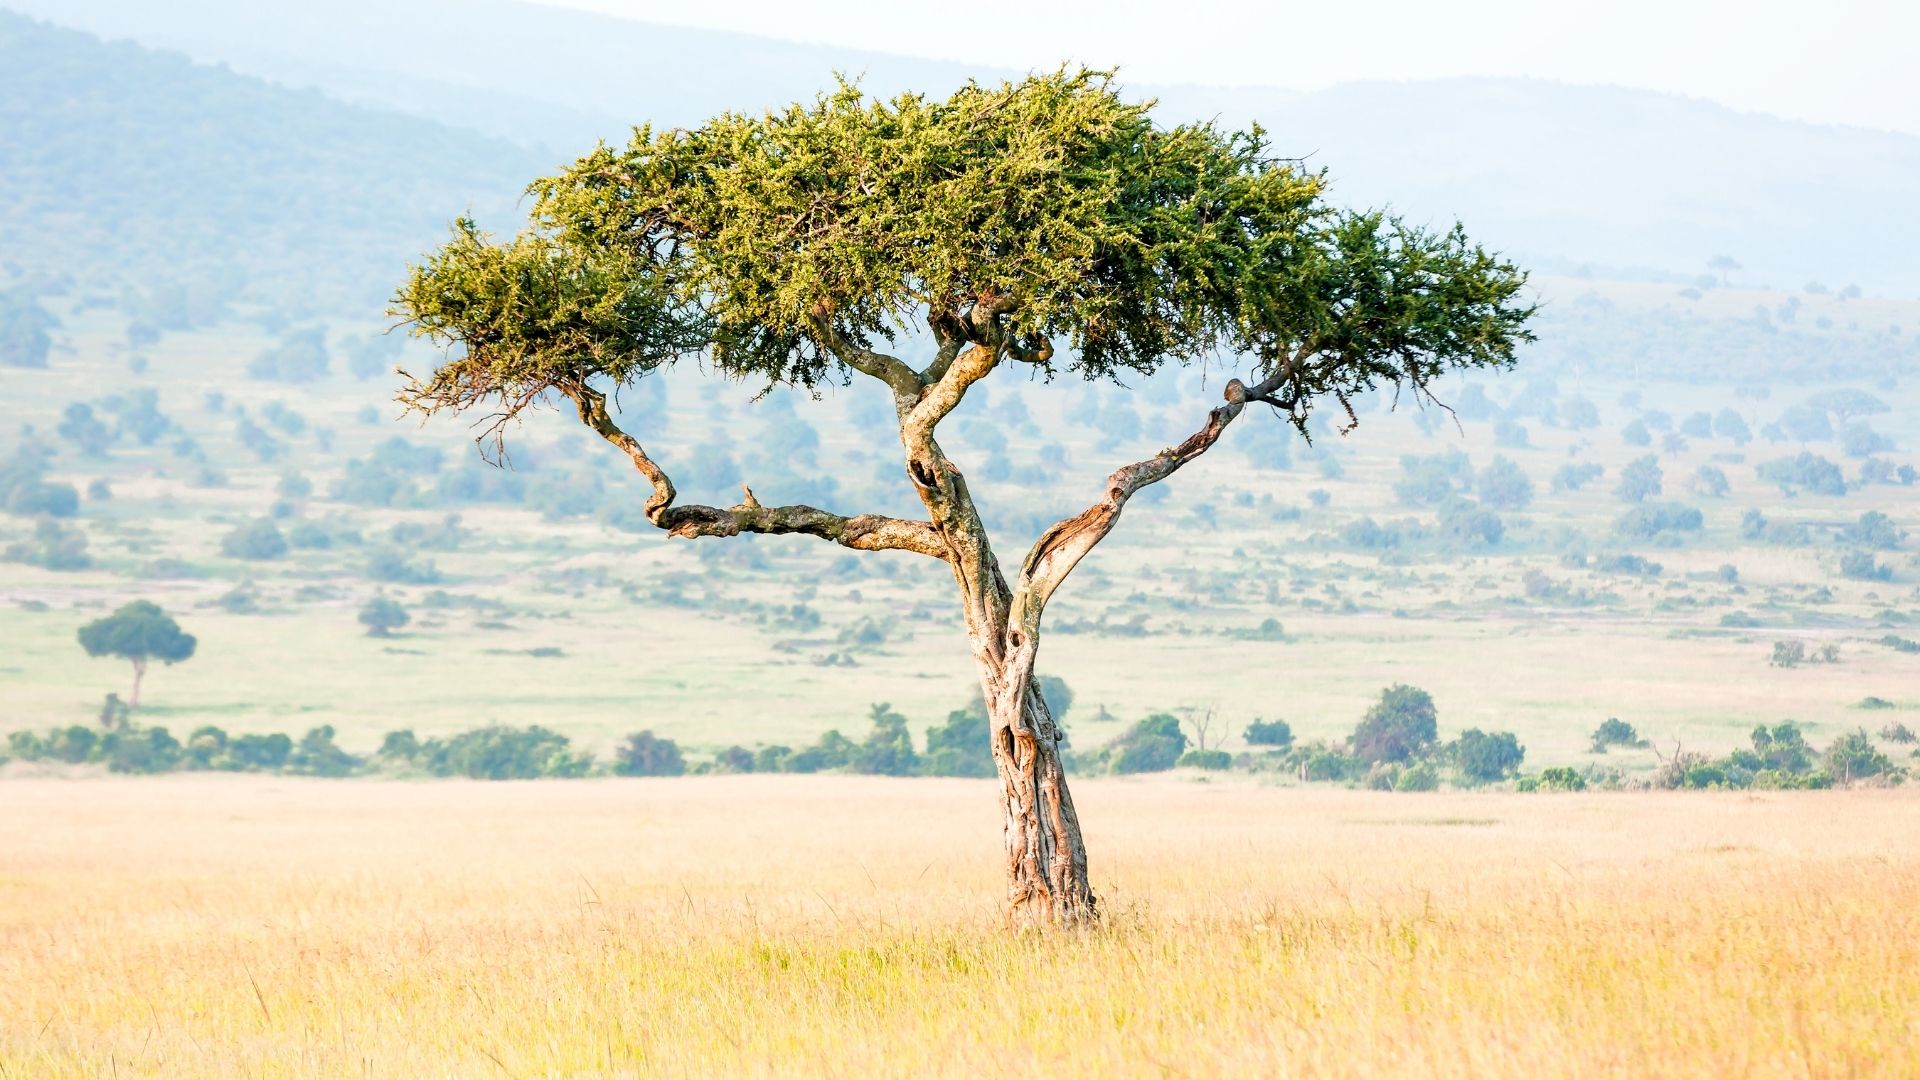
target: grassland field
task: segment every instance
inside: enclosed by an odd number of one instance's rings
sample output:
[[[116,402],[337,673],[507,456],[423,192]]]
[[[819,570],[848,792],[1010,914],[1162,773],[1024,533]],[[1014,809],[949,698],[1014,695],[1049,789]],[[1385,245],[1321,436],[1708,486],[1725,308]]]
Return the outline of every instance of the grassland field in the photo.
[[[1837,496],[1786,492],[1754,475],[1753,463],[1798,452],[1802,445],[1696,439],[1676,452],[1625,445],[1618,429],[1643,411],[1743,410],[1755,428],[1822,385],[1783,386],[1766,399],[1735,398],[1724,384],[1661,380],[1657,371],[1527,368],[1483,383],[1501,401],[1544,373],[1560,395],[1594,400],[1603,421],[1587,432],[1528,423],[1528,447],[1497,446],[1491,424],[1445,420],[1423,435],[1412,406],[1369,411],[1349,437],[1321,433],[1316,452],[1295,438],[1290,469],[1257,469],[1241,444],[1274,418],[1249,414],[1217,449],[1171,481],[1164,502],[1140,502],[1052,605],[1042,665],[1077,691],[1068,725],[1080,747],[1096,746],[1151,709],[1215,709],[1233,736],[1252,718],[1286,718],[1301,738],[1340,738],[1384,685],[1405,681],[1433,692],[1444,733],[1472,726],[1517,732],[1534,767],[1587,761],[1585,734],[1608,715],[1628,719],[1659,746],[1723,750],[1756,723],[1798,719],[1816,739],[1882,719],[1853,708],[1867,695],[1920,710],[1920,659],[1876,644],[1920,619],[1914,542],[1887,554],[1891,581],[1844,580],[1831,533],[1871,508],[1920,536],[1920,486],[1872,485]],[[63,449],[53,478],[110,483],[113,496],[82,507],[95,568],[71,573],[0,563],[0,729],[84,721],[127,674],[73,644],[77,625],[136,595],[163,603],[203,642],[192,661],[149,676],[148,722],[294,733],[329,722],[349,749],[370,750],[386,729],[444,733],[489,723],[542,723],[602,751],[625,733],[647,727],[703,754],[732,744],[803,743],[831,726],[858,733],[867,704],[887,700],[921,728],[964,703],[974,686],[944,570],[908,555],[859,556],[805,537],[694,544],[496,505],[380,509],[327,498],[347,460],[395,434],[446,454],[451,469],[477,455],[462,424],[396,419],[391,376],[287,385],[246,379],[245,365],[274,339],[233,329],[172,335],[132,351],[112,317],[70,314],[54,367],[10,376],[7,413],[51,444],[65,405],[135,386],[157,390],[160,408],[222,467],[225,485],[206,487],[166,447],[120,443],[100,459]],[[1110,468],[1176,441],[1197,424],[1226,375],[1183,374],[1177,397],[1138,395],[1139,435],[1118,440],[1071,416],[1087,387],[997,384],[948,423],[959,462],[973,468],[980,426],[1002,429],[1017,462],[1057,443],[1067,463],[1048,483],[974,484],[1011,560],[1043,523],[1082,506]],[[1516,461],[1535,485],[1533,505],[1505,513],[1506,539],[1491,548],[1366,552],[1339,539],[1355,519],[1431,518],[1395,500],[1402,455],[1455,449],[1483,468],[1498,453]],[[444,579],[432,585],[379,584],[364,577],[365,546],[296,551],[269,562],[222,557],[221,537],[267,512],[287,471],[314,483],[282,524],[317,519],[377,537],[397,523],[431,528],[457,510],[464,533],[454,550],[425,551]],[[859,420],[870,386],[824,387],[819,402],[781,391],[820,434],[817,470],[843,479],[834,509],[911,511],[889,437]],[[752,387],[670,382],[665,432],[652,442],[684,462],[691,446],[729,448],[753,482]],[[1622,464],[1658,452],[1669,498],[1701,507],[1707,527],[1679,544],[1636,542],[1610,532],[1626,505],[1609,492]],[[577,460],[619,481],[628,470],[553,411],[509,434],[537,486]],[[280,461],[258,461],[233,439],[236,409],[256,418],[275,401],[305,418]],[[1663,565],[1657,578],[1562,567],[1570,536],[1594,552],[1636,552]],[[1745,508],[1814,527],[1815,543],[1789,548],[1742,538],[1737,525]],[[415,621],[393,640],[367,637],[354,614],[377,591],[400,598]],[[1784,637],[1839,646],[1840,664],[1771,668],[1770,643]],[[1912,461],[1920,417],[1903,403],[1870,421]],[[1847,316],[1920,325],[1920,304],[1857,300]],[[1552,491],[1549,476],[1568,461],[1602,464],[1607,475],[1580,491]],[[1620,302],[1653,303],[1652,287],[1547,282],[1548,298],[1598,288]],[[1527,569],[1598,598],[1575,604],[1526,595]],[[1688,495],[1686,478],[1716,460],[1732,484],[1724,499]],[[866,619],[884,624],[885,642],[854,650],[840,636]],[[0,547],[29,535],[32,519],[0,516]],[[1639,771],[1655,762],[1653,750],[1615,752],[1610,764]],[[690,497],[727,505],[738,491],[681,484]],[[1737,308],[1759,295],[1716,289],[1700,302]],[[1014,398],[1035,420],[1031,429],[997,422]],[[242,586],[254,610],[237,614],[216,601]],[[1269,616],[1283,623],[1283,641],[1251,633]],[[819,617],[799,625],[782,617],[796,603]],[[1722,627],[1729,611],[1751,615],[1753,626]],[[1317,452],[1339,462],[1338,477],[1319,472]],[[219,414],[202,404],[209,389],[226,396]],[[1138,637],[1098,632],[1135,621]],[[1854,468],[1831,444],[1811,448]]]
[[[14,778],[0,791],[0,1077],[626,1077],[738,1075],[977,1076],[1854,1077],[1920,1073],[1920,805],[1912,791],[1597,793],[1551,797],[1456,791],[1426,796],[1166,778],[1088,780],[1077,786],[1107,917],[1090,932],[1019,937],[999,931],[994,786],[990,781],[748,776],[529,783],[349,781],[204,775],[94,782]]]

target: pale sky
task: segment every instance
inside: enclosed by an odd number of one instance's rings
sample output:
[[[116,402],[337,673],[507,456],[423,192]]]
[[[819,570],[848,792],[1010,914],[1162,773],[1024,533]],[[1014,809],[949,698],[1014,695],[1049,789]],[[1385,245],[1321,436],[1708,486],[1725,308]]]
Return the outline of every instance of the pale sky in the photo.
[[[1264,85],[1309,90],[1341,81],[1479,75],[1540,77],[1575,83],[1615,84],[1676,93],[1790,118],[1920,133],[1920,0],[1825,0],[1821,3],[1757,0],[1321,0],[1311,3],[1228,0],[1111,0],[1098,4],[1000,0],[922,5],[866,0],[735,0],[697,5],[678,0],[538,0],[652,22],[747,32],[792,40],[1022,69],[1054,66],[1064,60],[1102,67],[1119,65],[1130,82]]]

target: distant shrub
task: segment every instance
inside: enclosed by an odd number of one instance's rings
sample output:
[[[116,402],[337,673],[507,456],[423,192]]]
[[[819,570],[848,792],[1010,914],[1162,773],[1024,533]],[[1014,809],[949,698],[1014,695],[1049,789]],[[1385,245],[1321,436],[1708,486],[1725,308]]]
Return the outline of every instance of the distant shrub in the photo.
[[[368,636],[387,637],[392,631],[402,628],[410,622],[410,616],[401,604],[387,596],[375,596],[362,607],[358,615],[358,621],[367,628]]]
[[[1538,776],[1534,790],[1543,791],[1576,792],[1585,790],[1588,786],[1584,777],[1577,771],[1572,768],[1563,766],[1544,769]]]
[[[1897,527],[1889,516],[1877,510],[1864,512],[1857,521],[1841,530],[1839,536],[1843,541],[1883,550],[1897,549],[1904,539],[1905,533]]]
[[[869,708],[870,731],[861,744],[851,764],[857,772],[876,775],[903,776],[913,775],[919,768],[919,761],[912,744],[905,717],[892,709],[888,703],[876,703]]]
[[[1109,745],[1108,754],[1113,772],[1125,774],[1164,771],[1174,768],[1186,750],[1187,739],[1177,718],[1170,714],[1156,713],[1138,722]]]
[[[1839,565],[1841,576],[1851,579],[1866,581],[1890,581],[1894,571],[1891,565],[1879,563],[1869,551],[1853,551],[1842,555]]]
[[[1725,472],[1714,465],[1701,465],[1696,471],[1689,485],[1690,489],[1696,494],[1706,497],[1718,498],[1726,496],[1730,490],[1730,482]]]
[[[1656,456],[1651,454],[1635,459],[1622,468],[1619,480],[1614,490],[1616,497],[1628,502],[1639,502],[1661,494],[1663,475]]]
[[[1596,463],[1567,464],[1562,466],[1553,474],[1552,486],[1555,491],[1577,491],[1603,475],[1605,469]]]
[[[1496,783],[1516,771],[1524,759],[1525,750],[1511,732],[1484,732],[1475,727],[1464,731],[1450,746],[1450,756],[1462,779],[1471,784]]]
[[[1430,792],[1438,789],[1440,780],[1439,773],[1430,763],[1422,762],[1401,771],[1395,779],[1393,790],[1397,792]]]
[[[1702,531],[1704,520],[1701,511],[1696,508],[1676,503],[1649,503],[1634,507],[1620,516],[1614,527],[1616,534],[1630,539],[1651,540],[1666,534]]]
[[[375,581],[396,584],[425,585],[438,583],[443,579],[435,564],[429,560],[412,561],[400,551],[392,548],[382,548],[372,553],[368,558],[365,568],[366,576]]]
[[[1838,783],[1845,784],[1876,777],[1898,775],[1898,770],[1891,760],[1875,746],[1867,732],[1862,728],[1835,739],[1823,756],[1825,771]]]
[[[5,561],[19,562],[54,571],[78,571],[92,566],[86,533],[50,518],[38,521],[30,539],[10,545],[0,555]]]
[[[262,518],[236,528],[227,534],[221,542],[221,553],[229,557],[257,561],[277,559],[285,554],[289,547],[287,540],[273,520]]]
[[[926,728],[926,752],[922,760],[922,773],[931,776],[990,777],[997,773],[989,740],[990,726],[983,704],[976,702],[972,707],[951,711],[944,725]]]
[[[1212,771],[1228,770],[1232,764],[1232,755],[1224,750],[1210,749],[1196,749],[1187,751],[1177,761],[1178,767],[1189,767]]]
[[[1407,761],[1422,756],[1437,740],[1437,713],[1430,695],[1423,690],[1402,683],[1383,690],[1380,700],[1370,708],[1350,738],[1354,756],[1366,764]]]
[[[1646,739],[1641,738],[1633,725],[1617,718],[1610,717],[1602,722],[1590,736],[1590,747],[1592,753],[1605,753],[1611,747],[1645,748],[1649,745]]]
[[[1255,720],[1248,724],[1243,734],[1244,740],[1250,745],[1285,749],[1292,745],[1294,738],[1290,725],[1283,718],[1270,721]]]
[[[1477,480],[1476,489],[1482,504],[1498,509],[1523,509],[1532,502],[1534,495],[1532,483],[1518,465],[1504,456],[1496,455],[1490,464],[1480,474]]]
[[[493,725],[442,739],[425,740],[411,760],[414,765],[433,775],[495,780],[575,777],[584,775],[591,769],[592,755],[572,751],[569,738],[538,725],[521,728]],[[637,774],[624,771],[631,742],[623,746],[614,771],[628,776]],[[679,762],[677,746],[672,759]]]
[[[1439,512],[1439,526],[1442,534],[1456,541],[1476,546],[1493,546],[1498,544],[1505,535],[1505,523],[1497,514],[1463,499],[1453,499],[1442,505]]]
[[[1838,465],[1806,450],[1792,457],[1778,459],[1760,464],[1755,469],[1759,478],[1776,484],[1786,491],[1801,489],[1827,495],[1845,495],[1847,488],[1843,473]]]
[[[325,347],[324,330],[318,327],[309,327],[290,332],[277,343],[262,352],[248,365],[247,372],[252,379],[299,383],[309,382],[325,377],[328,371],[329,361]]]

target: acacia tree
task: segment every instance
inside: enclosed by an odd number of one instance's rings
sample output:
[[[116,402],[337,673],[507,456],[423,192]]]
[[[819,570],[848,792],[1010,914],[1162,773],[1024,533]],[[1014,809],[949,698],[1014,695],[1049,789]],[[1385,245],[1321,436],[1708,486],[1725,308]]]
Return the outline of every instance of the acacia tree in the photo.
[[[1105,74],[1063,71],[992,87],[970,84],[943,101],[912,94],[875,102],[851,86],[761,117],[726,113],[695,129],[638,129],[625,148],[599,147],[558,175],[533,182],[530,227],[498,241],[464,218],[398,291],[395,314],[448,349],[445,363],[402,389],[402,402],[425,414],[482,408],[495,446],[505,423],[543,400],[569,400],[583,423],[625,454],[653,489],[643,508],[650,523],[680,538],[799,532],[863,551],[906,551],[944,562],[953,575],[988,711],[991,746],[1002,789],[1010,919],[1023,923],[1077,922],[1094,914],[1085,847],[1058,753],[1059,730],[1033,677],[1045,606],[1079,561],[1112,530],[1131,496],[1204,454],[1249,406],[1266,405],[1305,433],[1316,400],[1335,398],[1353,421],[1348,395],[1387,384],[1423,395],[1428,381],[1449,368],[1509,365],[1533,308],[1520,300],[1525,275],[1453,230],[1428,233],[1382,213],[1339,210],[1324,202],[1325,176],[1273,156],[1263,132],[1155,124],[1147,104],[1123,101]],[[878,380],[892,395],[907,480],[927,512],[923,520],[759,503],[749,486],[735,506],[678,505],[672,479],[607,407],[612,391],[688,358],[727,378],[810,389],[829,381]],[[1051,526],[1007,573],[990,543],[965,477],[943,451],[935,433],[972,387],[1007,365],[1098,381],[1212,359],[1244,370],[1191,434],[1152,457],[1118,467],[1087,508]]]
[[[128,708],[138,708],[141,682],[149,662],[156,659],[169,665],[189,659],[198,645],[195,637],[182,631],[178,624],[157,605],[149,601],[139,600],[128,603],[107,616],[84,625],[78,631],[79,644],[93,657],[117,657],[131,661],[134,676],[128,702]]]

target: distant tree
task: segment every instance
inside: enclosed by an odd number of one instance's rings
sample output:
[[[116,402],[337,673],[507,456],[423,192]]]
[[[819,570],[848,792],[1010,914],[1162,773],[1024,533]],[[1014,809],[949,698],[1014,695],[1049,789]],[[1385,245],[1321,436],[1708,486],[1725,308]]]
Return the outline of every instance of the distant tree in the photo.
[[[229,557],[257,561],[277,559],[287,552],[289,545],[284,535],[271,519],[261,518],[235,528],[221,540],[221,553]]]
[[[1284,749],[1292,745],[1294,737],[1289,724],[1284,720],[1263,721],[1256,719],[1249,724],[1243,734],[1244,741],[1251,745]]]
[[[1709,497],[1725,497],[1730,489],[1729,481],[1724,471],[1715,466],[1702,464],[1696,471],[1689,485],[1691,490],[1696,494]]]
[[[1622,721],[1617,718],[1608,718],[1597,727],[1590,737],[1591,753],[1605,753],[1610,747],[1619,746],[1633,748],[1643,748],[1648,745],[1647,741],[1641,738],[1632,724]]]
[[[1554,474],[1552,485],[1555,491],[1577,491],[1603,474],[1605,469],[1596,463],[1582,461],[1582,463],[1562,465]]]
[[[1734,442],[1738,445],[1744,445],[1752,439],[1751,431],[1745,420],[1736,412],[1730,408],[1722,408],[1713,418],[1713,434]]]
[[[1870,737],[1864,729],[1857,729],[1835,739],[1823,756],[1823,764],[1836,783],[1845,784],[1894,772],[1896,768],[1890,759],[1874,745]]]
[[[86,533],[51,518],[43,518],[36,525],[31,540],[9,545],[0,556],[9,561],[21,562],[56,571],[74,571],[86,569],[92,565],[92,560],[87,551],[88,542]]]
[[[988,777],[995,776],[996,768],[988,739],[990,726],[983,700],[977,698],[968,708],[951,711],[944,725],[926,728],[926,751],[923,761],[923,773],[934,776]]]
[[[1799,488],[1826,495],[1844,495],[1848,489],[1845,477],[1840,465],[1806,450],[1792,457],[1776,459],[1755,466],[1756,475],[1761,479],[1777,484],[1784,490],[1790,491]]]
[[[1426,753],[1437,740],[1437,713],[1431,697],[1426,691],[1404,684],[1396,684],[1383,691],[1380,699],[1366,713],[1350,740],[1354,756],[1368,764],[1409,761]]]
[[[685,773],[686,765],[680,749],[673,740],[656,736],[649,730],[633,734],[617,749],[613,772],[623,776],[677,776]]]
[[[1614,490],[1616,497],[1628,502],[1638,502],[1661,494],[1663,475],[1656,456],[1651,454],[1635,459],[1622,468],[1619,480]]]
[[[248,366],[248,376],[260,380],[297,383],[311,382],[325,377],[328,373],[329,361],[325,344],[325,331],[319,327],[309,327],[287,333],[279,342],[260,353]]]
[[[884,702],[870,706],[870,731],[862,743],[853,763],[855,771],[868,774],[906,776],[914,774],[919,769],[919,759],[914,750],[907,726],[907,719]]]
[[[134,675],[128,702],[129,708],[139,708],[141,683],[150,661],[156,660],[169,665],[187,660],[194,654],[197,643],[194,636],[183,632],[177,623],[158,606],[147,600],[137,600],[123,606],[110,615],[84,625],[78,632],[79,643],[91,657],[119,657],[132,663]]]
[[[1652,442],[1652,435],[1643,419],[1635,418],[1627,423],[1621,430],[1621,437],[1628,445],[1642,447],[1650,446]]]
[[[1187,738],[1177,717],[1168,713],[1155,713],[1140,721],[1109,745],[1108,754],[1113,772],[1125,774],[1164,771],[1174,768],[1186,750]]]
[[[1477,491],[1481,501],[1486,505],[1499,509],[1523,509],[1531,503],[1533,498],[1533,486],[1523,470],[1511,460],[1501,455],[1496,455],[1491,463],[1477,477]]]
[[[791,109],[725,114],[701,126],[639,130],[625,147],[601,146],[563,173],[533,184],[532,228],[499,242],[468,221],[400,287],[397,314],[453,352],[402,396],[423,413],[479,410],[504,425],[539,403],[563,400],[653,488],[643,510],[655,527],[681,538],[800,532],[863,551],[908,551],[949,564],[986,698],[1008,829],[1011,918],[1024,923],[1081,922],[1094,913],[1085,850],[1061,765],[1058,728],[1032,683],[1045,606],[1077,565],[1113,529],[1129,501],[1206,453],[1235,420],[1268,404],[1305,434],[1316,401],[1346,402],[1389,383],[1418,393],[1443,372],[1509,366],[1532,314],[1517,267],[1474,246],[1460,229],[1428,233],[1384,214],[1343,210],[1326,203],[1324,179],[1272,154],[1259,132],[1235,134],[1211,124],[1168,126],[1096,73],[1058,71],[999,86],[966,85],[945,101],[909,94],[875,102],[850,85]],[[810,388],[857,374],[872,380],[894,407],[903,458],[897,472],[926,510],[924,520],[833,513],[808,504],[683,505],[666,471],[609,407],[618,389],[683,360],[729,378]],[[1163,367],[1210,355],[1241,356],[1248,368],[1190,435],[1112,473],[1089,506],[1044,529],[1024,558],[1000,559],[969,486],[935,434],[980,382],[1002,367],[1133,382]],[[925,327],[929,349],[919,364],[881,350],[914,342],[905,327]],[[735,415],[723,423],[728,442],[751,447],[761,435]],[[1103,429],[1118,431],[1131,406],[1100,409]]]
[[[90,457],[104,457],[114,440],[114,434],[111,428],[96,415],[92,406],[82,402],[73,402],[66,407],[55,431],[62,437],[72,442],[84,454]]]
[[[1884,401],[1872,394],[1858,389],[1835,389],[1818,393],[1807,399],[1806,406],[1824,413],[1831,418],[1832,427],[1837,429],[1846,427],[1852,420],[1866,416],[1888,413],[1891,407]]]
[[[368,601],[359,612],[358,621],[366,627],[368,636],[383,637],[390,636],[391,632],[407,625],[410,621],[410,616],[403,606],[396,601],[383,595],[378,595]]]
[[[1724,286],[1729,283],[1729,275],[1733,272],[1742,269],[1741,264],[1730,256],[1723,254],[1716,254],[1709,259],[1707,263],[1708,268],[1716,275],[1720,284]]]
[[[47,366],[52,343],[49,331],[59,325],[58,320],[31,295],[22,290],[0,291],[0,365],[25,368],[43,368]]]
[[[1844,540],[1883,550],[1898,549],[1906,535],[1887,514],[1877,510],[1864,512],[1855,523],[1841,530],[1840,536]]]
[[[1462,778],[1473,785],[1497,782],[1516,772],[1524,758],[1525,750],[1511,732],[1486,733],[1474,727],[1464,731],[1450,747],[1451,757]]]
[[[349,336],[341,340],[340,347],[347,357],[348,372],[356,379],[365,380],[388,371],[404,349],[405,337],[396,333],[368,333]]]

